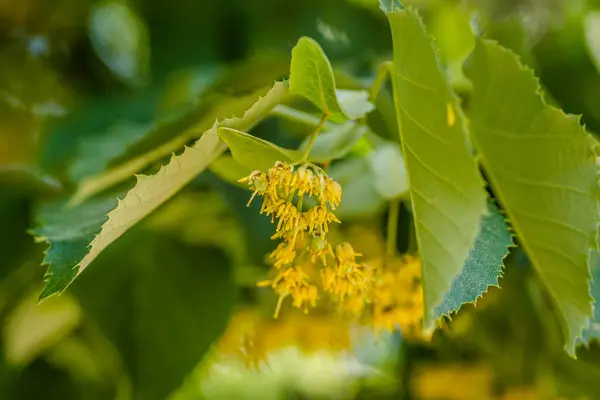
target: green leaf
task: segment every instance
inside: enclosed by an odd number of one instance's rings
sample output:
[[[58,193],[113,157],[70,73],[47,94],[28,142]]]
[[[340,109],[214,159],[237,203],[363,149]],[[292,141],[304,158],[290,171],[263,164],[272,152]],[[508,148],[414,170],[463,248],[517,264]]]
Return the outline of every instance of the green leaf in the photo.
[[[574,355],[574,345],[592,314],[592,299],[589,292],[590,277],[589,264],[590,249],[596,247],[596,235],[599,218],[598,189],[598,171],[591,145],[593,140],[580,124],[577,117],[565,115],[562,111],[547,105],[541,97],[539,85],[531,70],[521,64],[516,55],[492,42],[478,40],[469,71],[473,86],[471,123],[474,143],[481,156],[482,164],[489,175],[491,184],[514,229],[538,274],[550,292],[559,313],[567,351]]]
[[[464,303],[474,303],[487,292],[488,288],[492,286],[498,287],[498,279],[502,275],[504,258],[508,255],[509,249],[513,244],[513,239],[504,217],[496,205],[488,201],[488,214],[484,216],[481,222],[481,229],[474,245],[470,252],[461,272],[454,280],[450,290],[446,294],[442,302],[435,310],[436,317],[451,314],[458,311]]]
[[[368,130],[367,126],[358,124],[353,121],[348,121],[341,125],[337,125],[328,131],[318,135],[314,142],[309,154],[309,160],[315,162],[320,163],[338,159],[344,157],[352,148],[364,135]],[[311,138],[307,138],[300,147],[301,152],[305,150]]]
[[[61,292],[108,246],[176,193],[205,169],[226,150],[226,144],[219,139],[217,133],[218,127],[228,127],[248,130],[268,115],[269,111],[276,105],[287,92],[287,85],[277,82],[264,98],[261,98],[239,118],[232,118],[217,122],[191,147],[185,149],[181,155],[173,156],[170,162],[164,166],[153,176],[138,175],[136,184],[121,201],[111,198],[88,202],[73,208],[65,208],[62,204],[55,205],[53,211],[44,213],[46,218],[41,221],[44,225],[34,231],[38,241],[48,241],[50,245],[43,262],[49,265],[46,277],[46,284],[40,296],[41,299]]]
[[[80,183],[71,201],[72,205],[80,204],[89,198],[117,184],[132,178],[135,174],[140,172],[145,168],[179,151],[190,141],[200,136],[204,132],[212,127],[215,121],[227,116],[242,114],[255,103],[257,97],[265,94],[268,90],[264,88],[254,92],[250,95],[234,98],[230,97],[220,98],[209,97],[195,108],[180,115],[169,116],[156,122],[144,136],[148,139],[157,138],[174,137],[155,147],[151,147],[144,152],[115,166],[103,173],[83,179]]]
[[[89,22],[89,35],[92,46],[99,57],[114,74],[121,80],[127,83],[137,85],[145,83],[148,78],[150,53],[150,44],[146,26],[137,13],[124,1],[109,0],[100,2],[93,6]]]
[[[373,217],[382,211],[386,201],[378,192],[375,187],[375,178],[368,161],[366,157],[353,157],[341,161],[332,165],[329,170],[329,175],[341,185],[343,194],[341,202],[336,211],[336,215],[340,218]]]
[[[237,162],[231,155],[223,155],[212,163],[208,168],[220,178],[225,181],[241,187],[248,188],[247,183],[239,183],[238,180],[250,174],[253,170],[245,167]]]
[[[461,109],[442,72],[432,42],[426,33],[422,22],[414,10],[387,13],[391,27],[394,50],[392,77],[395,103],[411,197],[416,236],[423,267],[424,303],[424,323],[427,329],[432,326],[436,316],[434,311],[449,290],[455,277],[460,273],[478,233],[487,197],[476,163],[467,144],[466,130]]]
[[[21,301],[10,313],[3,328],[3,334],[5,357],[12,365],[21,367],[25,366],[51,348],[67,336],[80,324],[82,317],[81,309],[73,297],[67,296],[57,297],[41,305],[37,305],[37,291],[28,294]]]
[[[403,10],[404,6],[400,0],[380,0],[379,3],[380,10],[384,12],[385,13],[389,13]]]
[[[369,100],[369,92],[362,90],[356,90],[336,89],[336,94],[337,100],[346,117],[351,120],[360,119],[373,110],[375,107]]]
[[[225,253],[213,247],[186,245],[169,235],[152,233],[142,229],[137,230],[109,249],[98,260],[98,266],[82,276],[71,288],[78,299],[85,313],[86,319],[92,322],[110,342],[125,365],[127,371],[131,375],[133,398],[141,400],[167,399],[170,393],[182,384],[187,376],[208,351],[224,329],[237,297],[237,289],[232,279],[230,263]]]
[[[297,151],[283,148],[265,140],[237,130],[223,127],[218,129],[218,133],[221,138],[229,147],[235,161],[244,167],[253,170],[267,171],[276,161],[289,162],[295,161],[301,156]]]
[[[292,50],[292,59],[290,69],[290,92],[302,95],[327,114],[334,118],[353,119],[361,118],[373,109],[373,105],[368,100],[368,93],[364,91],[336,90],[334,76],[330,62],[320,45],[313,39],[306,37],[301,37],[296,45]]]
[[[142,139],[152,129],[146,124],[142,124],[131,121],[119,121],[101,135],[95,135],[89,138],[86,138],[80,142],[77,156],[69,169],[69,176],[71,180],[78,182],[91,175],[102,173],[113,159],[121,155],[126,152],[127,148]]]
[[[401,153],[399,146],[394,143],[390,142],[372,151],[368,156],[368,160],[372,171],[373,171],[375,188],[382,197],[389,200],[393,199],[397,199],[407,194],[409,188],[404,159]]]

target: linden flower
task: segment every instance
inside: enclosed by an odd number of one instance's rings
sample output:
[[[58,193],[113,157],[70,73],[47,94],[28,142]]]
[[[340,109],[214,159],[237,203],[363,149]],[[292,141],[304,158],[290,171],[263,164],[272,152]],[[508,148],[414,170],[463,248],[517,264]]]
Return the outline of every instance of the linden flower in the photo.
[[[420,282],[421,274],[421,264],[418,258],[410,257],[405,257],[400,265],[381,272],[380,276],[373,292],[373,308],[372,325],[376,331],[400,329],[405,337],[417,337],[421,335],[421,323],[423,316],[423,290]]]
[[[338,218],[324,206],[315,206],[309,210],[306,214],[306,218],[308,226],[309,232],[317,231],[324,232],[329,232],[328,224],[331,222],[341,223]]]
[[[257,284],[261,287],[271,286],[278,295],[279,293],[279,299],[274,317],[277,318],[284,298],[290,294],[293,298],[293,306],[297,308],[304,308],[304,312],[308,312],[308,306],[315,307],[318,299],[318,294],[317,287],[308,283],[308,275],[303,272],[301,268],[291,267],[282,271],[272,280],[262,281]]]
[[[268,257],[274,260],[274,266],[278,269],[285,265],[292,264],[296,256],[296,252],[294,243],[286,241],[279,244],[275,250]]]
[[[257,170],[253,172],[248,176],[237,181],[241,183],[248,182],[248,185],[253,189],[253,193],[250,199],[246,205],[249,206],[257,194],[264,195],[267,191],[269,187],[268,179],[266,174]]]
[[[329,230],[329,224],[333,222],[340,223],[339,219],[331,212],[341,201],[342,189],[339,184],[328,176],[322,169],[311,163],[305,163],[297,167],[278,160],[267,172],[254,171],[247,177],[240,179],[240,182],[247,182],[253,193],[249,203],[258,195],[263,197],[260,213],[270,217],[273,224],[277,221],[275,233],[271,238],[275,240],[283,240],[269,256],[275,269],[281,270],[274,280],[259,282],[258,286],[271,286],[279,296],[275,317],[278,315],[283,299],[288,295],[293,296],[293,306],[307,310],[309,306],[315,307],[318,296],[317,287],[309,283],[308,277],[298,262],[304,259],[303,255],[308,254],[312,265],[318,258],[325,267],[328,257],[336,258],[332,247],[324,237]],[[329,286],[336,284],[337,292],[349,293],[353,290],[352,285],[362,285],[361,273],[358,264],[355,273],[344,270],[335,273],[339,282],[332,282]],[[303,210],[304,196],[315,197],[316,205],[306,211]],[[306,232],[310,235],[310,244],[298,249],[296,245],[298,241],[303,243]]]
[[[336,246],[337,267],[333,268],[326,268],[321,271],[324,290],[334,295],[342,302],[348,296],[360,293],[366,294],[369,290],[373,279],[372,271],[369,267],[359,264],[355,261],[356,257],[360,256],[360,253],[355,253],[352,247],[349,243],[343,243]]]
[[[318,179],[318,184],[317,182],[313,183],[314,189],[313,194],[321,198],[321,203],[323,206],[328,202],[332,209],[334,209],[338,206],[341,201],[342,191],[341,185],[337,182],[329,177],[330,176],[323,175],[314,178]]]

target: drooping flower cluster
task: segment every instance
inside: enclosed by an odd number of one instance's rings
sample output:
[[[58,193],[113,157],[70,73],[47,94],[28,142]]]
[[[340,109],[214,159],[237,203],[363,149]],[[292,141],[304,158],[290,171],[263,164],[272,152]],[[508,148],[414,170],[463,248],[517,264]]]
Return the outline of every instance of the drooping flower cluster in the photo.
[[[332,211],[340,204],[342,192],[341,186],[320,168],[310,163],[305,163],[298,167],[279,161],[266,172],[254,171],[248,177],[242,178],[239,182],[247,182],[253,194],[248,204],[258,195],[263,197],[260,213],[271,217],[273,223],[277,222],[276,231],[272,238],[282,240],[277,247],[268,257],[278,272],[275,279],[259,282],[259,286],[270,286],[280,296],[276,316],[283,299],[288,295],[293,296],[293,306],[306,309],[310,306],[314,307],[318,299],[318,289],[301,266],[301,258],[308,256],[312,262],[319,260],[326,266],[328,256],[334,257],[333,249],[325,236],[329,231],[329,223],[340,223]],[[311,199],[315,204],[305,211],[303,207],[305,199]]]
[[[422,336],[423,300],[423,289],[421,281],[421,262],[417,257],[405,256],[401,259],[395,258],[388,261],[384,268],[380,268],[374,287],[372,299],[372,310],[371,323],[375,331],[400,329],[404,337],[418,338]]]
[[[259,287],[271,287],[279,298],[275,312],[276,319],[286,296],[292,297],[292,305],[307,312],[309,307],[315,307],[322,294],[326,294],[342,313],[368,321],[375,331],[401,329],[404,336],[419,336],[423,312],[422,287],[420,283],[421,265],[417,258],[407,256],[403,258],[388,257],[366,263],[357,260],[362,256],[348,242],[332,243],[328,236],[330,224],[340,222],[333,212],[340,203],[342,192],[341,186],[320,168],[310,163],[297,166],[278,161],[267,172],[255,171],[239,181],[248,184],[253,193],[248,205],[258,196],[263,197],[260,213],[269,216],[276,227],[272,239],[280,241],[275,250],[267,256],[273,267],[274,278],[257,283]],[[310,202],[308,210],[303,208]]]

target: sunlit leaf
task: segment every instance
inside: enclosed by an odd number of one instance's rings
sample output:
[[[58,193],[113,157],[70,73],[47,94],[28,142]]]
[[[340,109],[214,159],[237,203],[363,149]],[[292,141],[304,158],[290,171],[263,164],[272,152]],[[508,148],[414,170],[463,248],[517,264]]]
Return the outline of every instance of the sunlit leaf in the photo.
[[[599,217],[598,190],[598,171],[591,145],[591,138],[580,124],[577,117],[565,115],[562,111],[547,105],[541,97],[539,85],[532,72],[521,64],[516,55],[492,42],[478,40],[469,72],[473,85],[471,123],[474,141],[495,192],[534,267],[555,301],[560,318],[567,351],[573,355],[575,342],[592,315],[592,299],[589,292],[590,277],[589,264],[590,249],[596,246],[596,234]]]
[[[37,301],[37,293],[32,293],[23,299],[20,303],[8,316],[3,330],[4,346],[4,353],[8,361],[15,366],[23,367],[57,343],[75,329],[81,320],[81,309],[75,300],[71,296],[58,297],[38,306]]]
[[[139,16],[125,1],[115,0],[107,0],[95,4],[92,8],[88,30],[91,43],[98,56],[117,77],[127,83],[138,85],[143,83],[147,80],[149,71],[150,45],[146,26]]]
[[[435,310],[435,316],[450,315],[459,310],[463,304],[476,302],[478,298],[485,294],[490,286],[498,286],[498,280],[502,274],[503,266],[503,261],[513,243],[512,236],[501,212],[494,203],[488,202],[488,213],[481,221],[481,229],[473,247],[470,251],[462,270],[452,283],[450,291],[446,293],[442,302]]]
[[[285,149],[263,139],[258,138],[247,133],[232,129],[224,127],[218,129],[218,134],[221,138],[229,147],[235,161],[244,167],[253,170],[267,171],[277,161],[288,162],[292,162],[299,158],[300,154],[294,150]]]
[[[353,121],[349,121],[341,125],[335,126],[328,131],[318,135],[311,148],[309,155],[309,160],[316,162],[325,162],[338,159],[344,157],[363,136],[368,130],[367,126],[357,124]],[[307,138],[303,143],[299,150],[304,150],[311,138]]]
[[[431,328],[435,319],[434,311],[450,288],[455,277],[460,273],[479,230],[481,217],[485,210],[486,193],[474,159],[467,144],[466,130],[459,104],[451,90],[440,68],[433,45],[416,11],[409,10],[388,13],[394,45],[394,57],[392,75],[395,102],[416,228],[416,235],[423,266],[424,294],[424,325]]]
[[[46,277],[46,286],[40,295],[41,299],[63,291],[105,248],[171,197],[206,168],[226,150],[226,144],[218,138],[217,131],[220,126],[248,130],[265,117],[287,92],[287,85],[277,82],[264,98],[260,99],[240,117],[234,117],[215,123],[192,147],[186,148],[182,154],[175,156],[153,176],[138,175],[136,184],[115,207],[116,199],[109,198],[98,205],[84,203],[80,206],[66,209],[58,206],[56,212],[45,213],[49,220],[42,220],[43,225],[34,231],[38,241],[48,241],[50,245],[43,262],[49,265]],[[109,213],[98,213],[98,208]],[[85,214],[92,214],[91,219]]]
[[[409,189],[404,159],[402,156],[399,146],[394,143],[390,143],[376,149],[370,153],[368,157],[369,163],[375,179],[374,183],[378,193],[386,199],[396,199],[406,194]]]
[[[336,90],[333,71],[329,60],[320,45],[313,39],[306,37],[301,37],[293,49],[290,70],[290,91],[304,96],[325,113],[334,118],[358,119],[362,117],[373,109],[373,105],[368,100],[368,93],[363,91]]]
[[[351,120],[358,119],[363,117],[374,109],[374,105],[369,100],[369,92],[362,90],[353,90],[337,89],[336,94],[337,100],[346,117]]]

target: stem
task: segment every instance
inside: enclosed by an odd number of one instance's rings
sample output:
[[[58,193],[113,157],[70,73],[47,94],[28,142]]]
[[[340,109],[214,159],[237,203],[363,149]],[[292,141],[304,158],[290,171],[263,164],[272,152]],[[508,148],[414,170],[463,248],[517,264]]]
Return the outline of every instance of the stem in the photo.
[[[329,113],[324,113],[319,123],[313,132],[310,138],[310,140],[308,144],[300,161],[300,162],[304,162],[308,160],[308,157],[311,149],[315,141],[318,134],[321,129],[325,124],[329,117]]]
[[[274,319],[278,319],[281,308],[284,300],[287,296],[290,293],[285,293],[287,294],[280,295],[277,302],[276,308],[274,314]]]
[[[388,75],[390,74],[392,66],[392,61],[387,61],[380,64],[377,74],[370,93],[369,99],[371,102],[375,102],[383,84]]]
[[[279,104],[271,110],[270,114],[294,122],[312,127],[319,125],[320,120],[317,116],[307,113],[291,107]]]
[[[296,207],[297,207],[298,212],[302,212],[303,203],[304,195],[300,196],[299,196]]]
[[[397,234],[400,200],[395,199],[390,202],[389,207],[387,231],[386,253],[388,257],[392,257],[396,255]]]

